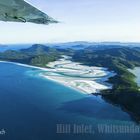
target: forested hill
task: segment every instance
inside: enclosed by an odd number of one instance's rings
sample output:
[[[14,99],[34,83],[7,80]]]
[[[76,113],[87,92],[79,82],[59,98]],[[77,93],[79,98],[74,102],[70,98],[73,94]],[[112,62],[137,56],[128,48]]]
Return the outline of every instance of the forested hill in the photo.
[[[48,62],[53,61],[54,61],[59,58],[61,53],[57,50],[53,48],[50,48],[44,45],[36,44],[30,47],[30,48],[18,50],[19,51],[9,50],[8,50],[2,53],[0,53],[0,60],[3,60],[10,61],[23,63],[37,66],[45,67]]]
[[[132,48],[110,48],[112,49],[100,50],[87,50],[89,49],[84,50],[76,51],[74,55],[73,54],[73,59],[74,61],[78,61],[89,64],[90,65],[102,66],[107,67],[114,70],[114,66],[118,65],[119,68],[119,66],[122,67],[133,68],[135,66],[140,65],[140,51]]]
[[[137,66],[140,66],[140,52],[139,48],[110,48],[112,49],[100,50],[88,50],[88,49],[80,51],[75,52],[73,56],[73,61],[81,62],[82,63],[88,65],[97,66],[101,66],[109,68],[109,69],[114,71],[118,74],[117,75],[109,80],[113,85],[113,89],[112,90],[108,90],[102,91],[102,97],[103,97],[108,101],[114,104],[121,106],[121,107],[129,112],[133,118],[140,122],[140,109],[139,111],[140,105],[140,91],[138,86],[134,80],[135,76],[127,69],[129,68],[133,68]]]

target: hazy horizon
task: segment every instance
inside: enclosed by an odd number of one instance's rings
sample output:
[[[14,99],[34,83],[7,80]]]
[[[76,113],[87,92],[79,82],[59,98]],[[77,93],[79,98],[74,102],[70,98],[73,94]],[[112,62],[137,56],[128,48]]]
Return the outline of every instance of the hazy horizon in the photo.
[[[112,45],[115,44],[121,44],[119,45],[124,44],[140,44],[140,42],[125,42],[113,41],[115,42],[109,41],[103,41],[99,42],[91,41],[69,41],[65,42],[51,42],[53,43],[49,42],[37,43],[36,42],[28,43],[0,43],[0,45],[29,45],[38,44],[47,45],[51,44],[49,45],[53,45],[57,44],[55,45],[59,44],[57,45],[62,44],[76,43],[79,44],[77,43],[81,44],[79,43],[83,44],[81,43],[97,44],[95,43],[99,44],[97,43],[102,44],[107,44],[107,43]]]

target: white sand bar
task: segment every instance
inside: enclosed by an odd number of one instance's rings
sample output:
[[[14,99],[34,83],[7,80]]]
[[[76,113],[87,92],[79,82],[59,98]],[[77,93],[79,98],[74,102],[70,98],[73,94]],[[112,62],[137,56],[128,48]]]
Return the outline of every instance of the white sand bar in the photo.
[[[62,56],[64,57],[58,60],[59,61],[52,62],[47,65],[47,67],[49,67],[45,73],[44,72],[40,74],[42,76],[46,78],[60,83],[64,85],[72,88],[86,94],[97,93],[99,93],[101,90],[110,89],[112,88],[112,85],[106,82],[108,79],[108,78],[112,77],[117,74],[113,72],[108,71],[106,68],[100,67],[96,67],[92,66],[92,67],[84,65],[83,65],[80,63],[73,62],[71,61],[71,57],[67,56]]]
[[[32,68],[39,69],[43,72],[40,73],[40,77],[41,76],[59,83],[74,89],[86,94],[97,93],[99,93],[101,90],[110,89],[112,88],[112,85],[106,82],[109,78],[114,76],[117,75],[113,72],[108,71],[107,68],[90,66],[83,65],[80,63],[73,62],[71,61],[71,57],[67,56],[62,56],[62,59],[57,60],[59,61],[51,62],[46,66],[50,68],[42,68],[34,66],[18,63],[14,62],[0,61],[2,63],[9,63],[19,65],[24,67],[28,67]]]

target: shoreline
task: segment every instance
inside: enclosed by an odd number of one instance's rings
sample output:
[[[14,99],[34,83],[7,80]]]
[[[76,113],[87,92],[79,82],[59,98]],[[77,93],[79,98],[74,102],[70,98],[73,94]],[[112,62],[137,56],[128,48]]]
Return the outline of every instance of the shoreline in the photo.
[[[52,73],[47,73],[39,74],[43,77],[54,81],[63,85],[79,91],[85,94],[101,93],[102,90],[112,89],[113,85],[110,83],[108,81],[110,77],[113,77],[117,74],[112,71],[110,71],[106,68],[102,67],[91,66],[83,65],[83,64],[71,61],[69,56],[63,56],[63,58],[59,59],[56,61],[48,63],[47,66],[51,68],[51,69],[56,72]]]
[[[72,86],[66,83],[61,81],[60,83],[60,81],[50,77],[44,75],[44,74],[41,73],[38,75],[44,78],[52,81],[60,84],[66,87],[68,87],[79,92],[84,94],[87,95],[96,94],[94,95],[98,94],[96,95],[101,94],[103,94],[100,92],[104,89],[100,90],[96,90],[93,94],[92,92],[90,93],[86,91],[83,89],[76,87],[75,89],[75,86]],[[104,83],[102,82],[102,84],[106,84]],[[110,89],[112,88],[111,86]],[[109,88],[108,87],[108,89],[109,89]]]
[[[41,73],[38,75],[45,79],[47,79],[61,85],[71,89],[76,90],[76,91],[84,94],[86,95],[88,94],[83,91],[80,91],[77,89],[64,83],[62,83],[56,80],[52,79],[51,78],[46,76]],[[89,95],[90,95],[90,94],[89,93]]]
[[[106,81],[100,81],[100,83],[95,81],[93,81],[97,86],[101,86],[105,87],[101,89],[96,89],[97,87],[96,88],[94,87],[91,88],[95,91],[90,92],[89,90],[84,90],[84,88],[81,88],[70,85],[61,80],[56,80],[58,79],[52,78],[50,77],[45,75],[45,74],[40,73],[39,76],[44,77],[42,78],[48,79],[52,81],[60,84],[66,87],[68,87],[84,94],[89,94],[87,95],[96,94],[94,95],[99,94],[103,95],[102,94],[102,90],[108,90],[112,89],[113,85],[109,83]],[[90,81],[84,81],[82,82],[86,82],[90,83]]]
[[[48,68],[45,68],[31,65],[19,63],[17,62],[4,61],[0,61],[0,63],[6,63],[13,64],[24,67],[32,68],[41,70],[46,71],[48,71]]]
[[[94,67],[92,68],[97,68],[97,74],[96,72],[94,73],[98,75],[98,71],[101,75],[101,77],[99,74],[99,79],[96,80],[96,77],[94,80],[94,78],[90,80],[87,78],[84,79],[84,78],[79,79],[76,77],[72,79],[71,76],[68,80],[68,82],[65,81],[67,81],[67,77],[65,76],[60,78],[60,79],[56,76],[57,77],[50,75],[46,75],[47,72],[49,72],[53,74],[57,74],[57,69],[55,69],[43,68],[26,64],[18,63],[18,62],[0,61],[0,63],[6,63],[13,64],[24,67],[32,68],[37,69],[43,71],[38,74],[38,75],[45,78],[46,79],[53,81],[62,85],[73,89],[84,94],[92,94],[101,93],[102,90],[112,89],[112,87],[113,85],[108,82],[107,82],[109,78],[115,76],[115,73],[108,71],[107,70],[107,69],[100,67]],[[54,62],[50,62],[51,64],[56,63],[56,61]],[[84,67],[83,65],[80,65],[80,67]],[[73,64],[75,62],[72,62],[72,66]],[[60,61],[63,61],[61,58]],[[69,73],[70,71],[69,69],[69,71],[67,70]],[[42,73],[42,72],[46,72],[46,73]],[[69,59],[68,61],[70,61]],[[86,67],[88,66],[84,66]],[[103,74],[103,78],[102,76]],[[63,70],[64,72],[64,69]]]

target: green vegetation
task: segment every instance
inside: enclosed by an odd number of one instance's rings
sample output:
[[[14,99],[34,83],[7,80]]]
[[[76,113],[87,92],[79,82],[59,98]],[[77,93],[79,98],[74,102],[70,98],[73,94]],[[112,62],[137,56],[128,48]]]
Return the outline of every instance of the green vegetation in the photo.
[[[47,46],[37,44],[27,49],[23,49],[19,51],[15,51],[9,50],[2,53],[0,53],[0,60],[2,60],[16,62],[32,65],[36,66],[45,67],[48,62],[54,61],[60,57],[61,53],[55,49],[47,47]]]
[[[81,62],[88,65],[99,66],[106,67],[110,70],[112,70],[118,74],[116,76],[109,79],[109,82],[113,84],[113,89],[109,90],[106,90],[102,91],[102,97],[108,101],[114,104],[116,104],[127,110],[127,111],[132,113],[134,114],[133,117],[135,116],[135,118],[138,122],[140,119],[140,109],[139,111],[140,105],[140,93],[138,85],[136,84],[134,80],[135,76],[128,70],[129,68],[131,69],[135,67],[136,66],[140,66],[140,51],[135,49],[125,48],[111,48],[113,49],[99,50],[89,50],[77,51],[73,56],[73,61],[76,61]]]

